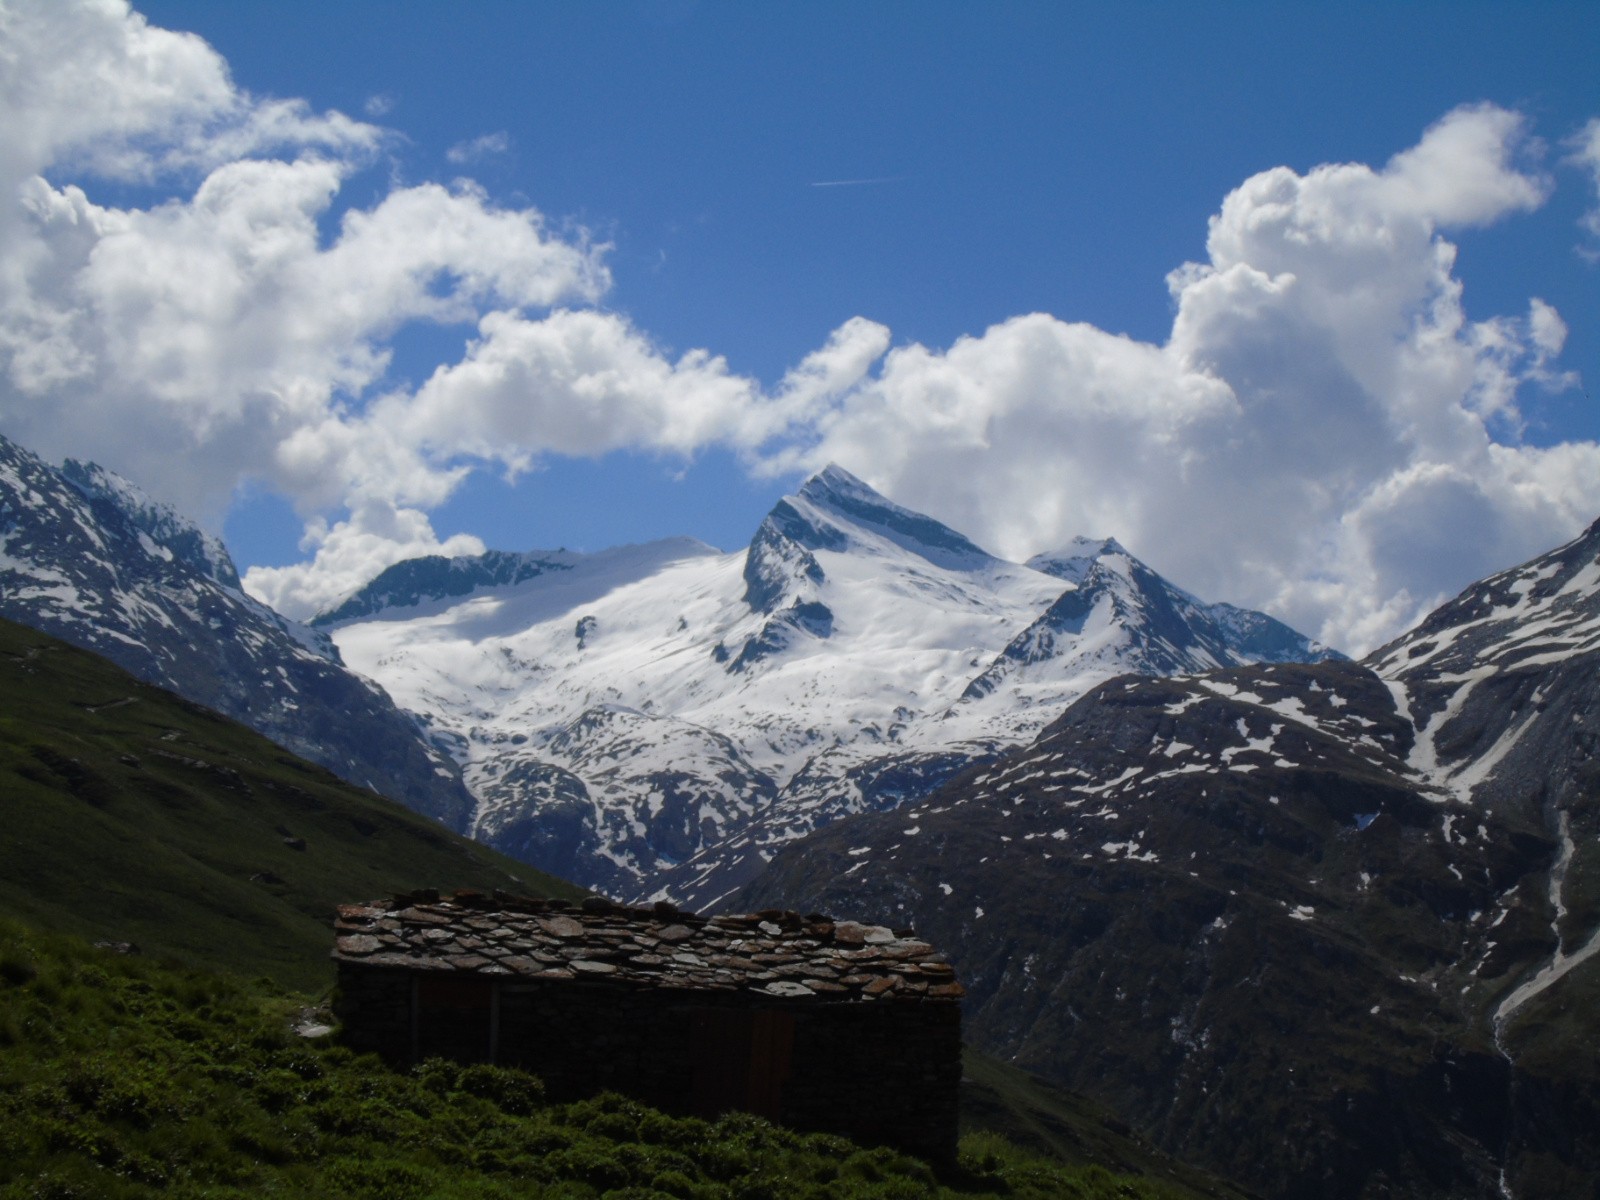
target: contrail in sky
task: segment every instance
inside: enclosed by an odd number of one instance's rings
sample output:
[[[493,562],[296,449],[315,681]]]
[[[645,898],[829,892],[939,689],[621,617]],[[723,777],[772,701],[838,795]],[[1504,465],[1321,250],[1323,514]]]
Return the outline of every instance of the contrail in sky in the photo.
[[[903,176],[881,177],[819,181],[811,182],[809,186],[816,188],[849,187],[881,184],[900,181],[906,177]]]

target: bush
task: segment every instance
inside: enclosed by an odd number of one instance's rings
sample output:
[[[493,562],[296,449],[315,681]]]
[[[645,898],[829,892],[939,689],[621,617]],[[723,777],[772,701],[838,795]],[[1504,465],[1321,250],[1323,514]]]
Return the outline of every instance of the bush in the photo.
[[[703,1194],[701,1189],[686,1175],[679,1171],[663,1171],[650,1180],[650,1187],[658,1193],[682,1200],[694,1200]]]
[[[323,1171],[326,1182],[338,1195],[347,1196],[354,1200],[422,1200],[431,1194],[434,1182],[429,1173],[404,1162],[341,1157],[327,1163]]]
[[[21,986],[31,982],[37,976],[37,970],[31,959],[13,950],[0,955],[0,984],[13,987]]]
[[[526,1116],[542,1106],[544,1098],[544,1086],[541,1080],[524,1072],[485,1064],[475,1064],[461,1069],[457,1086],[461,1092],[489,1101],[508,1114]]]

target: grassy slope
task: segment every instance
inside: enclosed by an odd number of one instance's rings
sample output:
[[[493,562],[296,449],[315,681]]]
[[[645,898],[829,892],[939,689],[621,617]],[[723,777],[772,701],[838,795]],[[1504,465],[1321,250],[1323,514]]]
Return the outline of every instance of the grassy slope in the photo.
[[[298,1063],[283,1037],[284,1014],[301,1003],[282,989],[318,992],[330,983],[329,926],[334,904],[417,887],[472,886],[576,897],[579,889],[466,841],[380,797],[350,786],[223,717],[135,679],[103,660],[32,630],[0,620],[0,911],[26,920],[5,930],[16,963],[41,958],[50,964],[10,990],[0,1021],[0,1057],[9,1057],[9,1079],[77,1077],[89,1047],[119,1047],[109,1072],[134,1071],[105,1101],[116,1113],[123,1087],[145,1088],[134,1062],[171,1060],[172,1048],[150,1018],[200,1039],[227,1038],[237,1052],[239,1020]],[[1021,1194],[1098,1196],[1116,1172],[1147,1178],[1132,1194],[1183,1197],[1232,1195],[1113,1130],[1098,1111],[1018,1070],[970,1055],[962,1101],[971,1162],[1005,1173]],[[57,1108],[82,1135],[36,1124],[29,1153],[39,1172],[62,1174],[59,1194],[101,1194],[108,1162],[122,1162],[136,1192],[142,1154],[171,1155],[174,1148],[136,1149],[174,1136],[153,1128],[166,1118],[103,1121],[95,1101]],[[850,1191],[884,1169],[853,1146],[822,1140],[806,1172],[835,1179],[825,1194],[925,1194],[924,1168],[905,1160],[884,1178],[886,1191]],[[272,1183],[304,1194],[363,1194],[345,1162],[334,1188],[321,1160],[344,1152],[317,1134],[315,1164],[297,1158],[256,1178],[239,1160],[206,1176],[214,1185],[240,1174],[250,1190]],[[417,1107],[417,1085],[322,1047],[316,1070],[335,1074],[329,1095],[406,1093],[395,1105]],[[140,960],[109,957],[37,930],[134,943],[147,952]],[[155,958],[240,977],[266,977],[272,984],[251,991],[216,974],[174,974]],[[170,1094],[157,1109],[192,1120],[212,1102]],[[58,1006],[65,995],[67,1019],[41,1041],[40,997]],[[117,979],[108,1008],[73,982]],[[1014,1147],[984,1132],[998,1132],[1059,1165],[1027,1165]],[[263,1099],[266,1110],[240,1120],[289,1128],[294,1123]],[[249,1147],[257,1133],[234,1128],[217,1133],[221,1141]],[[232,1016],[211,1023],[212,995],[227,995]],[[214,1090],[200,1071],[184,1084],[202,1098]],[[1066,1191],[1028,1192],[1029,1172]],[[757,1142],[796,1140],[761,1124]],[[199,1006],[201,1025],[184,1026],[178,1010]],[[226,1088],[212,1099],[225,1108],[244,1102]],[[769,1146],[762,1153],[779,1163],[792,1153]]]
[[[1251,1194],[1169,1157],[1136,1135],[1106,1109],[1030,1073],[967,1048],[963,1056],[961,1127],[963,1134],[981,1131],[997,1132],[1022,1150],[1068,1164],[1098,1164],[1108,1169],[1161,1182],[1179,1196],[1239,1200]]]
[[[795,1134],[748,1115],[733,1113],[714,1122],[667,1116],[611,1094],[568,1105],[548,1105],[534,1077],[492,1066],[459,1067],[435,1061],[401,1074],[325,1041],[304,1041],[287,1031],[294,1002],[224,976],[172,968],[145,956],[117,956],[66,937],[0,920],[0,1200],[131,1200],[136,1197],[338,1196],[359,1200],[550,1197],[626,1200],[822,1200],[828,1198],[1012,1197],[1016,1200],[1175,1200],[1184,1194],[1157,1182],[1031,1160],[991,1134],[966,1139],[960,1165],[938,1177],[923,1163],[883,1149],[863,1149],[840,1137]]]
[[[133,678],[104,660],[11,622],[0,622],[0,908],[50,928],[123,941],[246,974],[265,974],[284,986],[316,990],[331,982],[329,927],[335,905],[419,887],[476,887],[575,897],[580,890],[469,842],[379,796],[351,786],[225,718]]]

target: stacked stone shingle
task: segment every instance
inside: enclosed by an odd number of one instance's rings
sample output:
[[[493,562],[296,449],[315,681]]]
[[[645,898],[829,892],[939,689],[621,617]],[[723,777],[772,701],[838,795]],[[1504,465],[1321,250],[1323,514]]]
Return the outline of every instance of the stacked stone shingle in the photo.
[[[778,998],[878,1001],[959,999],[964,993],[949,964],[911,931],[783,912],[703,918],[664,905],[638,910],[591,899],[581,904],[460,892],[447,901],[430,892],[370,904],[340,906],[334,955],[341,963],[424,971],[459,971],[550,980],[603,979],[621,986],[755,992]]]

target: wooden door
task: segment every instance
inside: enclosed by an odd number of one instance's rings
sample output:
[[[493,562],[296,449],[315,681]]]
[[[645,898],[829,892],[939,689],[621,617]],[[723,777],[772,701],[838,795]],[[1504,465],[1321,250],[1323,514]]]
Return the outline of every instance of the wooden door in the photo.
[[[783,1011],[712,1008],[698,1010],[692,1014],[692,1060],[696,1066],[690,1102],[693,1112],[710,1117],[731,1110],[747,1111],[775,1120],[781,1117],[783,1087],[791,1071],[795,1023],[793,1015]]]
[[[494,987],[489,978],[434,973],[428,973],[417,976],[414,995],[414,1058],[441,1057],[460,1062],[493,1061]]]

